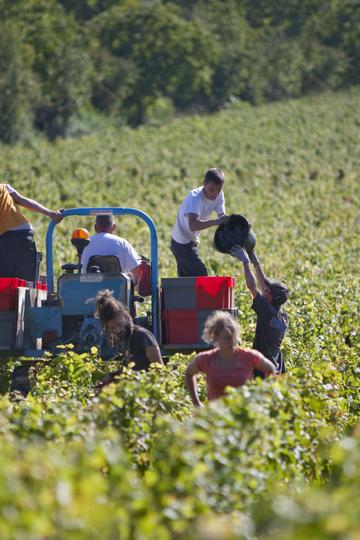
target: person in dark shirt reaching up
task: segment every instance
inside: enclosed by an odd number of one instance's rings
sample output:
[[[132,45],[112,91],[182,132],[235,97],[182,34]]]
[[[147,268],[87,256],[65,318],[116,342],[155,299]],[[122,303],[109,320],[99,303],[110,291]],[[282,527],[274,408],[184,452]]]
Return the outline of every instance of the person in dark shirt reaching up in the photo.
[[[271,280],[265,276],[255,251],[248,253],[241,246],[235,246],[231,251],[231,255],[238,259],[243,263],[246,286],[252,294],[253,300],[252,308],[255,312],[257,316],[257,320],[253,348],[259,351],[274,364],[278,373],[285,373],[286,371],[284,360],[280,347],[286,333],[288,326],[288,315],[280,308],[288,300],[288,288],[282,283]],[[251,269],[250,262],[252,262],[255,270],[256,279]],[[255,372],[255,376],[263,376],[261,372]]]

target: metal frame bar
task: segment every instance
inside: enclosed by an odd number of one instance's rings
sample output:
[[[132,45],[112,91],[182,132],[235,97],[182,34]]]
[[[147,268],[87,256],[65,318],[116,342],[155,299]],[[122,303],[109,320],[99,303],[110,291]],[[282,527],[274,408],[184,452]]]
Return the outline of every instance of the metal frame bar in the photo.
[[[151,289],[152,311],[152,331],[158,341],[159,339],[159,310],[157,288],[158,290],[158,240],[156,228],[154,222],[146,213],[134,208],[126,207],[96,207],[88,208],[83,207],[61,210],[62,217],[67,217],[76,215],[81,216],[88,216],[100,214],[125,215],[133,215],[143,220],[148,226],[150,235],[151,251]],[[57,224],[52,220],[48,227],[46,238],[46,265],[48,289],[49,293],[54,292],[54,279],[53,256],[53,232]]]

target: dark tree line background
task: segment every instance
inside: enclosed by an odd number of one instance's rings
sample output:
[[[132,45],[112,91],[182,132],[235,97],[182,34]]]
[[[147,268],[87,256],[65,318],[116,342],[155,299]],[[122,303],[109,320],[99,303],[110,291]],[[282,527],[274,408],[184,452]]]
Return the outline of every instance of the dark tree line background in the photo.
[[[58,136],[73,136],[94,131],[105,124],[138,126],[143,123],[158,123],[178,113],[218,110],[229,101],[239,99],[256,104],[359,83],[360,73],[360,0],[0,0],[0,140],[9,144],[25,139],[39,130],[52,140]]]

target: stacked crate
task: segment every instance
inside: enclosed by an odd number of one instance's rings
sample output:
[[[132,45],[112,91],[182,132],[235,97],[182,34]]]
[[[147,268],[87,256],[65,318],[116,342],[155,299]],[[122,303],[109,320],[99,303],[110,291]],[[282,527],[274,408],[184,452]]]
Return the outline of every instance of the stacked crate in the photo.
[[[218,310],[228,311],[235,316],[236,312],[234,304],[234,294],[235,278],[227,276],[165,278],[161,280],[161,292],[163,344],[180,345],[205,344],[201,338],[206,320],[213,311]]]
[[[17,299],[18,289],[21,287],[26,287],[27,281],[16,278],[0,278],[0,350],[6,350],[12,346],[14,339],[17,316],[16,310],[17,306]]]
[[[0,311],[14,311],[16,306],[16,302],[17,290],[20,287],[26,287],[27,283],[26,281],[21,279],[15,278],[0,278]]]
[[[36,287],[32,287],[32,284],[22,279],[12,277],[10,278],[0,278],[0,350],[7,350],[16,347],[21,342],[26,322],[25,320],[25,303],[27,298],[30,306],[41,306],[41,302],[47,298],[47,285],[43,282],[37,282]]]

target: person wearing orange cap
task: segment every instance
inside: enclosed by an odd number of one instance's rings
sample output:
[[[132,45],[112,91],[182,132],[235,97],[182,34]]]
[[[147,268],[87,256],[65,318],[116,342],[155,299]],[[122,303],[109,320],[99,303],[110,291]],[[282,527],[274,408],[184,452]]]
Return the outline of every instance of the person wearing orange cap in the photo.
[[[36,246],[33,237],[33,228],[27,218],[23,215],[18,207],[20,206],[32,211],[43,214],[58,223],[62,220],[61,212],[51,210],[32,199],[23,196],[18,192],[9,184],[0,184],[0,277],[15,277],[29,281],[34,282],[36,275]]]

